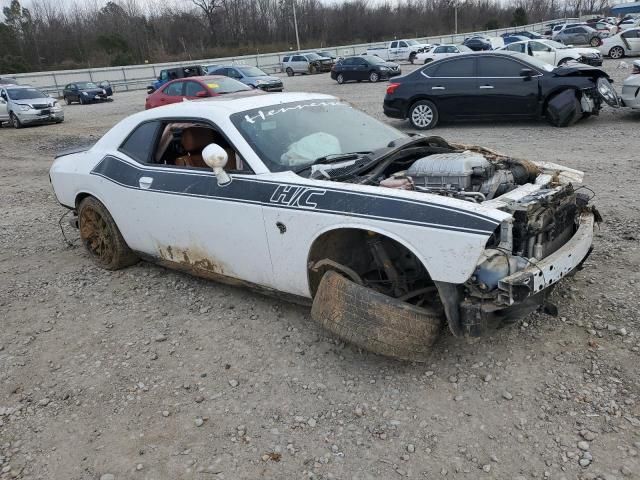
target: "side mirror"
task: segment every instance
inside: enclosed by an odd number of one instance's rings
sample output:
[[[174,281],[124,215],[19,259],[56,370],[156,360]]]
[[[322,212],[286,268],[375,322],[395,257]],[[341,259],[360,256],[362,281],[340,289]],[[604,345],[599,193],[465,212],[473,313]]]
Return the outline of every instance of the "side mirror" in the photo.
[[[520,71],[520,76],[525,78],[525,80],[531,79],[532,78],[534,74],[533,70],[525,68]]]
[[[202,152],[203,161],[212,169],[217,179],[218,186],[225,186],[231,183],[232,179],[224,169],[228,160],[227,152],[219,145],[212,143],[205,147]]]
[[[209,95],[206,91],[202,90],[196,93],[196,97],[201,98],[205,98],[209,97]]]

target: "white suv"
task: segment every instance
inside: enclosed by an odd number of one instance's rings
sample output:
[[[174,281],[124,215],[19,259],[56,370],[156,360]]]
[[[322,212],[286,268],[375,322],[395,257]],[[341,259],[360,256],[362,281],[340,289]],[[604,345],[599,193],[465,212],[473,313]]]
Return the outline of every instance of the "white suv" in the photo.
[[[287,73],[288,76],[292,76],[297,73],[301,74],[325,72],[330,72],[333,65],[333,59],[326,57],[322,57],[315,53],[300,53],[284,56],[282,62],[282,70]]]

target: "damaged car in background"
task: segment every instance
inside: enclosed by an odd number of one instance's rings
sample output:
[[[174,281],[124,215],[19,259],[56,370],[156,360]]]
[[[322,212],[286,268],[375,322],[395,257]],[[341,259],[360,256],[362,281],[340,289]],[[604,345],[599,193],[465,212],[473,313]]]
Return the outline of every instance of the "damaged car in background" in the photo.
[[[620,107],[620,100],[607,73],[598,68],[574,62],[555,67],[536,58],[520,53],[505,51],[484,53],[463,54],[433,62],[407,75],[395,78],[388,86],[383,107],[385,115],[392,118],[408,119],[414,128],[424,130],[434,128],[440,120],[501,120],[546,118],[553,126],[565,127],[573,124],[582,118],[599,114],[604,102],[614,107]]]
[[[49,172],[56,198],[69,212],[90,257],[99,265],[112,271],[134,264],[141,258],[203,277],[254,288],[312,306],[312,318],[342,339],[374,352],[403,359],[424,360],[445,323],[456,336],[475,336],[549,302],[548,295],[559,281],[579,269],[591,251],[594,223],[599,217],[590,202],[590,190],[581,187],[583,173],[553,163],[547,158],[534,161],[501,154],[483,147],[454,144],[439,137],[409,136],[367,115],[335,97],[319,94],[281,93],[240,98],[224,97],[176,104],[139,113],[122,120],[89,149],[59,154]]]

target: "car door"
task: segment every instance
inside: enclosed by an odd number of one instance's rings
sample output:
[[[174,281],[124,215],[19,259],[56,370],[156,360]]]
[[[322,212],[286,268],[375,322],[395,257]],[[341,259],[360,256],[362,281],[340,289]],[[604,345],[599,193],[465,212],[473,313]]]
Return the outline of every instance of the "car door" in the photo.
[[[185,81],[176,81],[168,85],[162,90],[162,94],[159,99],[161,105],[176,103],[183,101],[184,89]]]
[[[421,92],[429,96],[435,103],[442,117],[467,117],[476,115],[477,82],[475,76],[475,55],[445,59],[437,63],[431,64],[422,70],[421,74],[429,79],[425,86],[425,91]]]
[[[131,248],[149,255],[202,274],[222,275],[267,286],[272,284],[272,269],[261,204],[250,199],[256,188],[256,176],[248,169],[243,173],[229,172],[232,182],[225,186],[219,186],[212,171],[207,168],[179,167],[157,163],[157,150],[166,129],[178,125],[183,132],[193,124],[193,119],[172,118],[144,122],[135,128],[115,153],[97,166],[94,172],[111,181],[102,183],[102,198],[113,200],[106,203]]]
[[[295,55],[292,59],[292,67],[294,71],[299,73],[303,73],[308,71],[308,63],[306,57],[305,57],[301,55]]]
[[[389,47],[387,56],[386,60],[393,60],[397,58],[398,52],[398,46],[399,42],[397,41],[392,41]]]
[[[409,55],[409,51],[410,49],[408,44],[404,41],[400,41],[398,42],[398,46],[397,53],[395,59],[398,60],[403,60],[408,59]]]
[[[528,43],[528,54],[540,60],[552,65],[557,65],[557,62],[555,50],[549,46],[543,43],[538,41],[533,40]]]
[[[8,110],[7,105],[7,95],[5,90],[4,89],[0,89],[0,122],[4,122],[9,120]]]
[[[478,56],[477,63],[478,87],[480,94],[478,106],[485,116],[513,116],[529,117],[537,115],[538,93],[538,79],[540,75],[532,66],[511,58],[493,55]],[[528,77],[521,76],[522,69],[529,69],[534,72],[534,76]]]
[[[191,80],[184,82],[184,97],[190,100],[194,100],[200,98],[205,98],[198,95],[203,95],[199,92],[204,92],[208,98],[209,93],[205,87],[198,82]]]
[[[345,81],[354,79],[354,63],[356,59],[353,57],[347,58],[342,61],[338,72],[342,74]]]
[[[352,79],[357,80],[364,80],[368,79],[368,75],[369,63],[363,58],[355,57],[353,60],[352,69],[351,76],[352,74]]]

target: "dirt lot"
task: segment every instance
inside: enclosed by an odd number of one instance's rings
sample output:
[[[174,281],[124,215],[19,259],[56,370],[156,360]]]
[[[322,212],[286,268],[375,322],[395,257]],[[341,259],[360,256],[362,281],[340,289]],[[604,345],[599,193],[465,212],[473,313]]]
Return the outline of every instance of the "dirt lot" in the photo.
[[[122,92],[110,104],[65,107],[65,124],[0,132],[0,477],[56,480],[321,478],[352,479],[607,479],[640,478],[640,263],[639,112],[604,110],[601,115],[567,129],[556,129],[540,122],[446,125],[433,132],[453,141],[480,144],[524,158],[547,160],[586,170],[586,182],[597,194],[596,203],[605,219],[598,230],[594,251],[583,271],[561,283],[552,296],[561,309],[558,318],[538,313],[474,342],[443,335],[427,364],[401,363],[362,352],[331,338],[309,319],[309,310],[242,289],[210,283],[146,263],[113,274],[95,267],[79,244],[76,230],[64,228],[73,246],[64,243],[57,220],[66,211],[56,203],[46,176],[56,150],[93,141],[123,117],[143,108],[144,92]],[[384,84],[337,84],[325,76],[284,78],[286,89],[335,93],[380,119]],[[616,68],[618,61],[604,64],[619,85],[629,71]],[[389,121],[406,130],[404,122]]]

